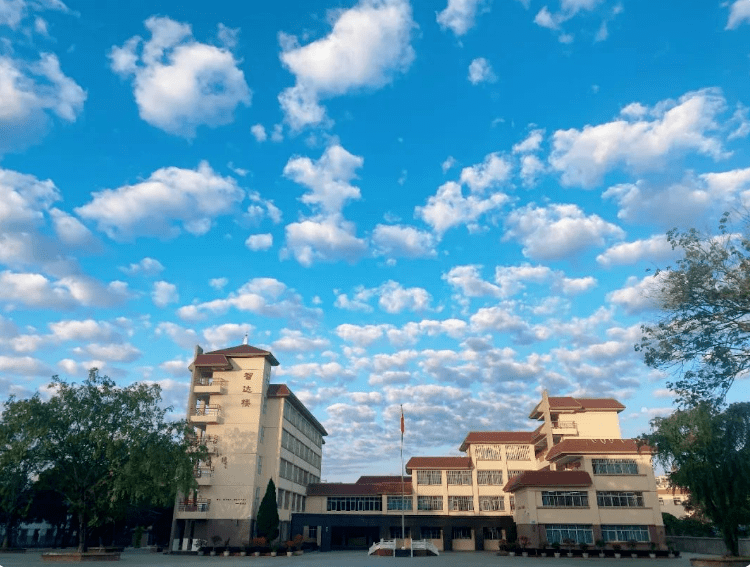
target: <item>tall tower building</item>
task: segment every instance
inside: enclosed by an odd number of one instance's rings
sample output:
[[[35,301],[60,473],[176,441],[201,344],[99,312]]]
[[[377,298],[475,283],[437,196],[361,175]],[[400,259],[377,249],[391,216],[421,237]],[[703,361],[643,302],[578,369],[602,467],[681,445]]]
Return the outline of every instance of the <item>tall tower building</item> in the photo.
[[[209,457],[194,470],[198,488],[191,493],[179,495],[176,503],[172,531],[172,551],[196,549],[201,540],[211,543],[216,538],[233,546],[247,546],[254,534],[256,514],[270,479],[276,484],[282,538],[290,538],[289,528],[292,512],[305,512],[308,483],[320,483],[323,437],[327,435],[326,430],[285,384],[270,384],[272,368],[280,364],[272,353],[246,344],[205,353],[198,345],[190,367],[191,379],[187,410],[188,423],[194,428],[193,444],[208,446]]]

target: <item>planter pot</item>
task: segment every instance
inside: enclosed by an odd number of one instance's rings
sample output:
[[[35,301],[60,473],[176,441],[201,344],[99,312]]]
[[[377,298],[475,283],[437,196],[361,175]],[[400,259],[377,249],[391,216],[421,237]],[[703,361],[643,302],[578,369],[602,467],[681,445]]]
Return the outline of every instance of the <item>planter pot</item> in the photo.
[[[599,555],[600,558],[604,558],[606,556],[604,552],[600,552]]]
[[[617,559],[621,558],[621,553],[617,553],[617,551],[614,555]]]
[[[272,551],[271,554],[272,557],[276,557],[277,556],[277,552],[276,551]]]
[[[245,557],[247,554],[247,552],[245,551],[241,551],[240,554],[241,557]]]
[[[215,550],[213,550],[210,552],[210,556],[216,556],[217,554]]]
[[[638,554],[636,553],[631,553],[631,557],[633,558],[637,558],[638,556]]]
[[[230,551],[228,550],[226,550],[223,552],[223,556],[228,557],[230,556]]]
[[[573,553],[572,552],[568,552],[567,555],[567,557],[571,558],[573,557]]]
[[[253,551],[253,555],[256,557],[260,556],[260,552],[259,551],[255,551],[254,553]]]
[[[509,551],[511,552],[508,552],[508,555],[512,557],[516,555],[517,554],[513,551]]]
[[[554,556],[555,558],[559,558],[561,557],[561,553],[559,552],[554,552]]]
[[[522,554],[523,557],[528,557],[528,553],[527,551],[523,551]]]
[[[293,552],[291,551],[287,551],[286,555],[289,557],[293,556]]]
[[[585,552],[583,552],[582,555],[583,558],[587,558],[589,557],[589,553]]]
[[[649,555],[650,558],[655,559],[656,557],[656,553],[654,553],[650,552]]]
[[[547,555],[547,553],[545,552],[541,552],[540,555],[542,557],[546,557]]]

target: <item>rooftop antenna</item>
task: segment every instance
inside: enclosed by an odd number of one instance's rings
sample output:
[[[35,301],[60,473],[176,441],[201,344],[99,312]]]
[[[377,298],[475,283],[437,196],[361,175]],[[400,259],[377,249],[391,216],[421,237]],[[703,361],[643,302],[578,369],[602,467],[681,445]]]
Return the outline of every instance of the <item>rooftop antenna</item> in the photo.
[[[243,345],[247,345],[248,343],[248,333],[245,333],[243,341]]]

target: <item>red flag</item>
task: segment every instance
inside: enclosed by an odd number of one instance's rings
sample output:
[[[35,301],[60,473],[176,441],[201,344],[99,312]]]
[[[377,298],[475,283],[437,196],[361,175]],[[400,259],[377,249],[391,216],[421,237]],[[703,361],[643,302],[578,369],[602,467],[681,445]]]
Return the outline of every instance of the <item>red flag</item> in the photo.
[[[400,421],[401,433],[401,434],[403,438],[404,430],[404,420],[403,407],[401,407],[401,423]]]

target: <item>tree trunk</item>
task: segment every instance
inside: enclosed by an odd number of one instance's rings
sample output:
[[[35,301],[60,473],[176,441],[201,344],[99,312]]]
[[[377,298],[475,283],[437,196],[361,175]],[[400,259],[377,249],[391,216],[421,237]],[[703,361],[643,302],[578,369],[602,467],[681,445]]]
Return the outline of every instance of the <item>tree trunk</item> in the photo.
[[[736,524],[732,526],[723,526],[722,533],[723,539],[727,548],[732,556],[739,556],[739,528]]]
[[[82,553],[87,552],[87,541],[85,512],[86,511],[82,510],[79,515],[79,538],[78,551]]]

